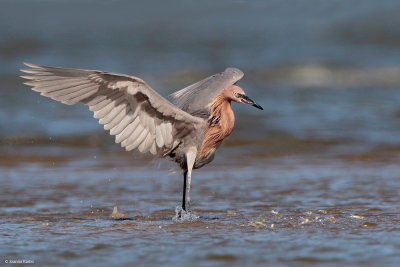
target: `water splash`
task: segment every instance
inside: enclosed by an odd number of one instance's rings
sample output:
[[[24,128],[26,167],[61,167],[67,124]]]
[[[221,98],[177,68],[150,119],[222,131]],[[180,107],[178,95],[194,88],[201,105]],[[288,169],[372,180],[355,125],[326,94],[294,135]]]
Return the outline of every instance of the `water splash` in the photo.
[[[173,221],[176,222],[190,222],[197,221],[199,218],[200,217],[190,211],[186,211],[181,208],[182,207],[177,206],[175,209],[175,216],[173,217]]]

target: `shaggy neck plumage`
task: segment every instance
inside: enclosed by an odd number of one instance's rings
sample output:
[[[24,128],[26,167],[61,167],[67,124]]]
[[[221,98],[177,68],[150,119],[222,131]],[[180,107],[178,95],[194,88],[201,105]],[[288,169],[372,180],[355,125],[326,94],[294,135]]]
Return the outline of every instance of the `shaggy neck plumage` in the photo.
[[[206,130],[204,139],[200,150],[198,156],[201,158],[206,156],[210,153],[214,151],[221,143],[223,139],[230,135],[233,129],[235,119],[233,111],[231,107],[231,101],[225,97],[223,92],[215,98],[215,100],[210,104],[210,108],[211,114],[208,120],[208,124]]]

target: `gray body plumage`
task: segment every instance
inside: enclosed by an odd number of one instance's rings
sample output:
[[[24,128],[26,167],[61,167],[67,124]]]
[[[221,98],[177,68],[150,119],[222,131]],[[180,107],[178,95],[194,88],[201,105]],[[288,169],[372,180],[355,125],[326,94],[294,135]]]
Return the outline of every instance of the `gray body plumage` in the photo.
[[[169,102],[138,77],[95,70],[90,70],[49,67],[26,63],[31,69],[21,70],[29,75],[21,77],[30,80],[26,83],[42,95],[69,105],[80,102],[88,106],[105,130],[109,130],[111,135],[115,135],[115,142],[120,143],[122,147],[129,151],[137,148],[142,153],[148,152],[159,157],[171,157],[183,170],[187,170],[187,154],[189,150],[199,151],[203,141],[209,113],[209,105],[222,90],[235,83],[243,77],[243,72],[234,68],[228,68],[223,72],[209,77],[174,93],[170,95],[177,107]],[[204,159],[196,158],[193,167],[197,169],[213,160],[213,154]]]
[[[209,104],[220,94],[222,90],[234,84],[241,79],[244,75],[242,71],[236,68],[227,68],[224,72],[212,75],[194,84],[188,86],[180,90],[175,92],[169,96],[178,107],[192,115],[204,118],[208,118],[209,114]]]

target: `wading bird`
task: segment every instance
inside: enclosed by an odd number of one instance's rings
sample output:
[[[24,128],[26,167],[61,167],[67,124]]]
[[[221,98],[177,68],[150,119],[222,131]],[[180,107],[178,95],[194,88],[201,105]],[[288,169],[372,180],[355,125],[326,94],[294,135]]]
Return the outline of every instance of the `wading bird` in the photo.
[[[143,153],[148,152],[159,157],[170,157],[182,168],[184,177],[183,190],[182,211],[187,212],[190,206],[190,199],[189,195],[192,171],[205,165],[212,161],[216,150],[224,139],[231,134],[234,126],[235,117],[231,105],[232,101],[251,105],[262,110],[262,107],[246,96],[242,88],[235,85],[243,76],[243,72],[235,68],[227,68],[224,72],[213,75],[170,95],[176,106],[169,102],[138,77],[95,70],[50,67],[23,63],[32,68],[20,70],[30,75],[21,77],[30,80],[24,84],[34,87],[31,89],[45,96],[69,105],[81,102],[88,106],[105,130],[109,130],[111,135],[115,135],[115,142],[121,144],[128,152],[136,148]]]

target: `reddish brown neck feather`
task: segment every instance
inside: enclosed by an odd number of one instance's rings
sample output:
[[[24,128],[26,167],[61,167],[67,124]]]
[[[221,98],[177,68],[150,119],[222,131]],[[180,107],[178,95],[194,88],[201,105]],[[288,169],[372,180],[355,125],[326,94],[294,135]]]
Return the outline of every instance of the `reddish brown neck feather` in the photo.
[[[230,92],[228,87],[221,92],[214,100],[210,105],[211,114],[210,117],[219,118],[216,123],[211,123],[207,126],[204,139],[200,150],[198,154],[200,158],[204,157],[215,150],[221,143],[223,139],[230,135],[233,129],[235,119],[233,111],[231,107],[231,99],[228,97]]]

